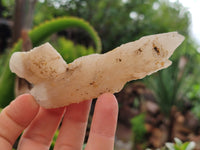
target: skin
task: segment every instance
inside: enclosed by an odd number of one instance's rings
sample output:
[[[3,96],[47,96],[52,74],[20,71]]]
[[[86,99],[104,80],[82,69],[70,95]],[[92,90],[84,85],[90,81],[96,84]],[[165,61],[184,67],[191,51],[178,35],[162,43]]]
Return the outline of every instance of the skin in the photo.
[[[50,145],[55,132],[59,125],[62,119],[62,124],[60,130],[54,149],[57,150],[81,150],[84,139],[87,124],[88,116],[90,110],[91,100],[85,101],[78,104],[72,104],[68,106],[60,108],[54,109],[45,109],[39,106],[31,95],[27,94],[18,97],[0,113],[0,145],[1,149],[7,150],[11,150],[14,143],[21,133],[23,132],[18,146],[18,150],[33,150],[38,149],[49,150]],[[106,93],[100,96],[99,96],[96,104],[91,127],[89,138],[85,150],[114,150],[114,139],[116,128],[118,112],[118,104],[114,95],[109,93]]]

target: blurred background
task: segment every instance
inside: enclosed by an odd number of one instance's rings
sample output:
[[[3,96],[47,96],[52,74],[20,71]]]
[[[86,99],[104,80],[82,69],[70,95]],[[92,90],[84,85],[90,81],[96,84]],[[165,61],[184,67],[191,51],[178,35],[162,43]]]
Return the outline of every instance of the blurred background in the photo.
[[[36,45],[32,45],[29,31],[43,23],[50,20],[56,20],[56,18],[69,17],[74,16],[89,22],[89,26],[94,28],[98,34],[96,38],[97,40],[99,35],[101,41],[95,40],[95,37],[90,36],[90,31],[76,24],[61,30],[55,29],[55,33],[41,40],[44,42],[48,41],[58,50],[68,63],[81,56],[97,52],[104,53],[124,43],[136,40],[143,36],[148,35],[173,31],[176,31],[185,36],[185,40],[170,59],[174,62],[169,68],[158,72],[141,80],[133,81],[126,84],[121,92],[115,94],[119,103],[119,117],[115,143],[115,150],[141,150],[149,148],[154,149],[166,149],[166,142],[174,143],[180,147],[185,144],[185,149],[193,140],[196,144],[195,149],[200,150],[200,49],[199,28],[196,24],[197,20],[194,16],[198,16],[193,9],[196,9],[199,3],[194,0],[187,3],[183,0],[84,0],[0,0],[0,100],[0,105],[2,109],[14,98],[13,93],[3,94],[4,88],[19,90],[19,87],[14,86],[15,82],[11,83],[12,87],[7,87],[6,75],[8,80],[10,78],[8,69],[6,65],[12,50],[20,38],[25,42],[21,49],[29,49]],[[47,25],[41,32],[35,33],[35,38],[47,30],[53,30]],[[102,50],[97,50],[98,45],[102,45]],[[90,127],[90,118],[87,132]],[[175,137],[179,139],[174,141]],[[87,135],[85,141],[87,143]]]

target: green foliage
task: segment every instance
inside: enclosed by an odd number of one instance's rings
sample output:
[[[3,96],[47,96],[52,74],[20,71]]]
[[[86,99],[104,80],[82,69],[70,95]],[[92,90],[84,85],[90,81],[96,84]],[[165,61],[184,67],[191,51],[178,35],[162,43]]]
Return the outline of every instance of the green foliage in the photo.
[[[191,100],[193,104],[193,108],[192,111],[198,118],[200,121],[200,84],[196,83],[197,84],[193,84],[191,87],[191,90],[187,93],[187,97]]]
[[[2,5],[4,8],[5,9],[0,8],[4,11],[2,11],[2,16],[5,18],[10,18],[13,14],[14,10],[14,6],[13,8],[15,1],[11,0],[1,0]]]
[[[86,144],[84,144],[82,148],[82,150],[84,150],[86,146]]]
[[[57,49],[57,50],[61,55],[67,63],[70,63],[77,58],[83,56],[88,55],[96,52],[94,50],[92,47],[87,48],[81,45],[75,45],[72,41],[68,40],[67,40],[63,37],[64,38],[59,38],[57,42],[54,44],[56,49]]]
[[[195,142],[185,142],[183,143],[180,139],[176,138],[174,138],[175,143],[168,143],[170,142],[165,143],[165,146],[159,149],[156,150],[194,150],[195,148]],[[145,149],[148,150],[152,150],[149,148]]]
[[[135,143],[139,143],[143,142],[145,133],[146,133],[146,129],[144,125],[145,119],[145,114],[142,114],[138,115],[131,119],[132,130],[133,136],[133,141],[135,145]]]
[[[188,96],[191,100],[200,98],[200,85],[199,84],[195,84],[191,87],[192,89],[192,91],[188,93]]]
[[[49,150],[53,150],[54,147],[58,136],[59,134],[59,130],[56,130],[56,131],[52,140],[52,142]]]
[[[147,82],[148,86],[152,88],[154,92],[156,97],[156,101],[157,101],[163,113],[164,114],[169,117],[171,110],[172,106],[176,105],[178,101],[178,93],[181,83],[183,80],[179,79],[178,74],[179,71],[178,68],[177,64],[174,64],[167,69],[160,71],[156,74],[146,79],[146,84]]]
[[[167,116],[169,117],[172,106],[177,106],[181,111],[183,108],[184,101],[187,101],[192,98],[187,96],[191,95],[191,93],[196,94],[191,87],[196,84],[200,86],[200,79],[199,75],[200,71],[199,70],[195,64],[200,64],[200,56],[196,50],[195,44],[186,38],[186,39],[182,45],[175,51],[171,59],[172,61],[172,65],[166,69],[160,71],[148,77],[144,80],[149,88],[152,89],[156,97],[156,101],[157,101],[160,107],[162,112]],[[180,64],[184,64],[181,68]]]
[[[9,53],[6,60],[4,61],[4,65],[2,69],[2,72],[0,78],[0,107],[4,107],[8,105],[10,102],[10,101],[14,99],[14,85],[15,75],[12,73],[11,72],[9,68],[9,61],[11,54],[12,53]],[[20,48],[22,44],[22,43],[21,39],[17,44],[14,45],[13,52],[18,51],[20,51]]]
[[[187,142],[183,143],[180,139],[176,138],[174,139],[175,141],[175,143],[166,143],[167,150],[194,150],[195,146],[195,143],[193,142]]]
[[[103,50],[106,51],[110,50],[124,43],[135,40],[145,35],[160,33],[162,32],[177,31],[186,36],[189,34],[188,28],[190,23],[190,15],[187,9],[186,9],[179,3],[171,3],[167,0],[127,0],[125,3],[121,0],[101,0],[97,1],[91,0],[78,0],[76,1],[72,0],[62,3],[62,0],[55,1],[51,0],[47,0],[43,3],[38,3],[36,12],[35,17],[35,24],[44,20],[49,17],[52,18],[55,16],[64,16],[68,15],[81,17],[90,22],[98,32],[102,40],[103,46]]]
[[[63,17],[46,22],[36,27],[28,33],[33,44],[33,47],[40,45],[46,38],[52,35],[52,34],[65,29],[66,28],[70,28],[74,27],[83,29],[85,31],[89,34],[91,38],[94,42],[96,47],[96,52],[100,52],[101,50],[101,42],[99,37],[97,33],[91,25],[87,22],[82,19],[77,18],[73,17]],[[10,103],[10,101],[14,99],[14,85],[15,75],[10,71],[9,66],[9,60],[12,54],[13,53],[21,50],[22,42],[21,38],[14,46],[10,53],[9,53],[0,77],[0,92],[1,90],[0,97],[0,107],[4,107]]]
[[[61,31],[68,28],[79,28],[84,30],[91,38],[95,44],[95,46],[96,52],[100,53],[101,51],[101,41],[97,33],[94,29],[89,23],[82,19],[74,17],[63,17],[61,18],[53,19],[53,20],[43,23],[35,28],[29,32],[29,35],[32,41],[34,47],[41,43],[42,42],[48,37],[54,33]]]
[[[1,75],[3,70],[3,66],[6,58],[5,55],[5,54],[1,55],[0,56],[0,77]]]

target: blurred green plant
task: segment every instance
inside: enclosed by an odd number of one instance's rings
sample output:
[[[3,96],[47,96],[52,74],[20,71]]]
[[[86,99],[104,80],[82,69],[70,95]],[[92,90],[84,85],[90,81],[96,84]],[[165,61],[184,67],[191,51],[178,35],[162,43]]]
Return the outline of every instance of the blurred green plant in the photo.
[[[95,46],[95,52],[99,53],[100,51],[101,53],[101,41],[97,33],[91,25],[87,22],[82,19],[74,17],[65,17],[61,18],[55,19],[48,21],[36,27],[32,30],[29,32],[29,36],[32,42],[33,46],[34,47],[39,45],[48,37],[52,35],[52,34],[65,29],[74,27],[82,29],[86,32],[87,32],[93,41]],[[14,46],[8,55],[7,58],[4,62],[4,63],[1,73],[2,71],[0,78],[0,92],[1,90],[0,97],[0,107],[4,107],[8,105],[14,98],[14,85],[15,75],[10,71],[9,66],[9,60],[12,54],[13,53],[21,50],[22,46],[22,39],[20,39]]]
[[[146,133],[145,122],[145,114],[140,114],[136,116],[130,120],[132,127],[131,126],[133,138],[133,148],[136,148],[135,145],[136,147],[136,144],[144,142],[144,137]]]
[[[13,14],[14,10],[14,6],[13,8],[15,1],[11,0],[1,0],[1,3],[4,8],[5,9],[0,10],[2,11],[2,16],[5,18],[10,18]]]
[[[56,131],[52,140],[52,142],[49,150],[53,150],[58,136],[59,134],[59,130],[56,130]]]
[[[3,71],[3,68],[5,60],[6,60],[6,54],[1,54],[0,57],[0,77]]]
[[[84,150],[86,146],[86,144],[84,144],[82,148],[82,150]]]
[[[186,95],[192,100],[194,100],[200,98],[200,85],[199,84],[194,84],[191,88],[193,89]]]
[[[195,143],[193,142],[185,142],[183,143],[180,139],[176,138],[174,138],[175,143],[167,143],[165,144],[167,149],[168,150],[194,150],[195,148]]]
[[[185,93],[184,89],[183,88],[183,84],[187,74],[186,73],[186,67],[185,65],[184,69],[180,70],[178,62],[174,62],[170,67],[159,72],[145,79],[146,84],[147,82],[148,87],[152,89],[154,93],[157,102],[159,106],[162,113],[166,116],[166,120],[168,120],[168,139],[170,142],[173,138],[172,132],[174,127],[174,121],[173,106],[176,106],[180,111],[182,106],[183,108],[183,99],[181,98]]]
[[[167,69],[160,71],[156,74],[152,76],[151,76],[145,80],[147,84],[153,91],[156,97],[156,101],[157,101],[162,112],[165,116],[170,117],[170,113],[172,108],[172,106],[177,105],[179,100],[178,97],[178,92],[180,89],[183,78],[179,78],[178,75],[178,64],[174,64]]]
[[[155,34],[163,32],[176,31],[184,35],[189,35],[189,31],[188,28],[190,24],[190,14],[188,10],[181,5],[178,1],[174,3],[170,3],[169,0],[109,0],[101,0],[97,1],[91,0],[68,0],[63,3],[62,0],[46,0],[42,2],[38,2],[36,7],[34,23],[35,25],[48,19],[54,18],[56,16],[77,16],[83,18],[91,23],[98,32],[102,39],[103,47],[104,52],[111,50],[116,47],[124,43],[132,41],[137,39],[145,35]]]
[[[194,92],[192,88],[191,87],[195,84],[196,84],[200,85],[199,70],[194,64],[199,64],[200,62],[200,56],[196,50],[194,43],[190,43],[190,40],[186,40],[174,53],[171,59],[173,63],[172,64],[171,66],[166,69],[160,71],[148,77],[144,80],[146,84],[153,92],[155,96],[155,98],[158,104],[161,109],[161,112],[167,117],[168,123],[168,131],[169,135],[168,140],[172,141],[173,139],[172,134],[174,118],[173,108],[177,109],[180,111],[184,111],[186,102],[193,103],[188,96],[188,93]]]
[[[183,142],[179,139],[178,138],[174,138],[175,143],[173,143],[169,142],[165,143],[165,146],[159,149],[156,150],[194,150],[195,148],[195,144],[196,146],[195,142],[191,141],[192,142]],[[150,148],[146,148],[148,149],[144,149],[147,150],[151,150]]]
[[[191,92],[190,90],[187,94],[187,96],[192,102],[193,106],[192,111],[198,118],[200,121],[200,84],[196,83],[198,84],[195,84],[191,86]]]
[[[57,40],[57,41],[53,43],[54,46],[64,59],[67,63],[70,63],[77,58],[83,56],[88,55],[94,53],[95,53],[95,51],[92,47],[86,48],[86,47],[82,45],[78,45],[76,44],[75,46],[74,42],[71,41],[66,39],[67,38],[62,37]]]

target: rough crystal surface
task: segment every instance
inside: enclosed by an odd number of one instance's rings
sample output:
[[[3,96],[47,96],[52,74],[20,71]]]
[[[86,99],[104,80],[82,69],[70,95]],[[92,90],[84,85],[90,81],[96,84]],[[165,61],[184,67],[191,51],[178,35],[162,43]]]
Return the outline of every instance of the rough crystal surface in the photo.
[[[46,108],[55,108],[71,104],[98,97],[101,94],[107,92],[113,93],[118,92],[122,89],[125,83],[132,80],[140,79],[161,69],[168,67],[171,63],[169,58],[177,47],[181,44],[184,39],[184,37],[176,32],[167,33],[152,35],[143,37],[136,41],[124,44],[104,54],[94,54],[81,57],[69,64],[65,62],[57,51],[48,43],[46,43],[27,52],[17,52],[13,54],[10,60],[10,68],[12,72],[16,73],[19,77],[24,78],[34,85],[30,92],[35,98],[40,105]]]

